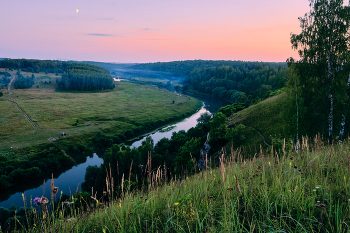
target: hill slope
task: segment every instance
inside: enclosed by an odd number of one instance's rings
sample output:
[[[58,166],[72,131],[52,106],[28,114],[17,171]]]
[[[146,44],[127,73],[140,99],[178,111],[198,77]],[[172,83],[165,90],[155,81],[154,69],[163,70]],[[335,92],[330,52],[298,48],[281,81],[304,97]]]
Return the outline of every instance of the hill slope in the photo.
[[[282,94],[265,99],[265,100],[253,105],[234,114],[228,119],[228,125],[235,125],[242,124],[246,126],[245,136],[246,140],[244,142],[243,146],[247,147],[251,146],[252,147],[261,145],[265,146],[273,144],[270,135],[286,135],[286,125],[287,123],[283,116],[283,108],[285,108],[285,102],[287,98],[286,92]]]
[[[315,140],[316,144],[310,144],[311,139],[306,139],[299,153],[289,151],[278,158],[268,154],[261,154],[256,158],[239,163],[241,154],[234,152],[222,161],[219,169],[209,169],[191,177],[185,177],[181,180],[172,180],[163,186],[164,176],[154,176],[160,174],[160,170],[155,171],[151,189],[129,193],[127,185],[121,194],[122,198],[115,199],[107,206],[96,201],[86,210],[82,209],[78,215],[73,210],[65,209],[67,216],[63,217],[62,213],[49,217],[54,219],[45,219],[40,216],[36,217],[32,224],[36,224],[40,232],[55,228],[63,232],[129,232],[348,232],[350,221],[348,214],[350,210],[349,200],[350,194],[350,179],[348,153],[350,149],[349,141],[332,147],[324,147],[320,140]],[[34,225],[32,225],[33,232],[37,232]],[[60,207],[57,212],[61,211]]]

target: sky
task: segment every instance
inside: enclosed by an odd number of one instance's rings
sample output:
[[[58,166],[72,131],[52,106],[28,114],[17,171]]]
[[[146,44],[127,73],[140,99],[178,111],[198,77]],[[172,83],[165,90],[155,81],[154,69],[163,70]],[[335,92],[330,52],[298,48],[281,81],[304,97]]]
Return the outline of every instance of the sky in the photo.
[[[133,63],[200,59],[207,60],[235,60],[252,61],[283,62],[290,57],[298,58],[297,52],[291,48],[290,33],[300,33],[299,18],[309,11],[309,0],[303,0],[142,0],[0,0],[0,58],[54,59],[63,60],[93,61],[127,63]]]

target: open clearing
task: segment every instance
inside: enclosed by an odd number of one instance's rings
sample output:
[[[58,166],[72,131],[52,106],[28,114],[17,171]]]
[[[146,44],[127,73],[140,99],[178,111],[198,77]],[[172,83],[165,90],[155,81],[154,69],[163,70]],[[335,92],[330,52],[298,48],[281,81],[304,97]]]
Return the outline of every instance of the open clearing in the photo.
[[[20,148],[40,143],[47,142],[49,137],[57,137],[63,132],[67,133],[67,136],[80,135],[86,133],[101,131],[108,134],[120,133],[134,127],[134,123],[143,123],[160,120],[164,120],[173,116],[179,116],[192,110],[196,107],[199,101],[193,98],[153,87],[125,82],[115,82],[116,88],[113,90],[94,92],[56,92],[54,84],[59,77],[54,74],[38,73],[40,74],[34,74],[36,78],[33,87],[29,89],[13,89],[12,100],[16,102],[31,118],[40,128],[39,131],[34,130],[22,114],[11,103],[7,101],[8,95],[7,90],[2,89],[4,96],[0,98],[0,142],[0,150],[16,147]],[[31,76],[31,73],[21,72],[23,76]],[[52,83],[46,85],[44,79],[49,79]],[[72,126],[78,121],[78,126]],[[89,123],[91,126],[84,126]]]

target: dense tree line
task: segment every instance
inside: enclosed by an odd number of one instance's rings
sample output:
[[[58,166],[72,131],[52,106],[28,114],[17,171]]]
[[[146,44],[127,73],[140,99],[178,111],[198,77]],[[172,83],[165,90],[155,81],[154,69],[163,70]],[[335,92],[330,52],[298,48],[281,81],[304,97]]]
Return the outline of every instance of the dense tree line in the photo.
[[[172,72],[179,75],[185,76],[183,91],[187,91],[216,98],[220,98],[228,100],[232,102],[239,102],[248,105],[276,94],[276,90],[283,88],[287,81],[286,71],[287,67],[286,63],[245,62],[241,61],[215,61],[193,60],[191,61],[184,61],[164,62],[141,64],[129,67],[136,69],[146,69],[160,71]]]
[[[0,61],[0,68],[15,69],[33,73],[40,72],[62,74],[62,78],[57,81],[58,89],[63,90],[91,91],[96,90],[100,90],[113,89],[115,86],[112,78],[108,70],[97,66],[91,65],[86,64],[78,62],[67,62],[51,60],[16,59],[5,59]],[[16,81],[15,88],[17,82],[17,88],[26,88],[31,87],[31,82],[30,78],[19,77]]]
[[[4,189],[11,186],[27,181],[33,178],[46,173],[51,172],[60,168],[72,166],[73,165],[73,161],[71,157],[63,153],[61,149],[57,146],[52,144],[48,144],[42,148],[42,151],[24,156],[22,157],[26,159],[11,159],[5,156],[0,155],[0,189]]]
[[[15,89],[23,89],[30,88],[34,85],[34,81],[35,77],[33,74],[30,78],[29,76],[25,77],[18,71],[17,74],[18,77],[15,79],[14,86]]]
[[[183,76],[187,76],[194,70],[216,67],[226,66],[230,66],[236,69],[239,67],[241,67],[249,69],[253,66],[260,64],[263,66],[275,67],[276,70],[280,65],[286,66],[286,63],[252,62],[239,61],[219,60],[187,60],[183,61],[162,62],[150,63],[146,63],[134,65],[128,68],[141,70],[143,69],[147,70],[160,71],[169,72]]]
[[[276,90],[284,87],[287,80],[286,71],[286,66],[280,64],[276,70],[275,66],[264,65],[263,63],[253,63],[248,66],[244,65],[235,67],[229,66],[225,66],[193,70],[185,80],[185,84],[183,90],[193,91],[213,97],[226,99],[235,102],[240,102],[248,105],[252,102],[256,102],[262,99],[269,97]]]
[[[4,60],[0,60],[0,68],[15,69],[20,69],[23,71],[35,73],[41,72],[54,73],[63,73],[66,69],[66,65],[70,63],[54,60],[46,60],[24,59],[2,59]]]
[[[67,71],[57,83],[59,90],[67,90],[88,91],[99,90],[114,89],[115,85],[109,71],[106,70],[100,67],[90,65],[80,64],[67,65]]]

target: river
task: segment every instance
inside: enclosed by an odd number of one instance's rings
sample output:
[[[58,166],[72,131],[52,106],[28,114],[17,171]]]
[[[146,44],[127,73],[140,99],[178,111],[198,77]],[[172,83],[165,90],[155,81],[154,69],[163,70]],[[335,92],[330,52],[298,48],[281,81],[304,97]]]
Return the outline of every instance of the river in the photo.
[[[25,204],[22,197],[22,193],[24,193],[26,198],[26,206],[30,206],[32,200],[36,197],[41,197],[44,191],[46,197],[50,197],[51,179],[45,180],[45,187],[43,184],[43,179],[28,182],[21,186],[5,190],[0,193],[0,207],[9,208],[14,205],[15,207],[19,208]],[[168,125],[162,128],[165,129],[172,126],[171,130],[164,132],[157,130],[148,134],[144,135],[133,141],[126,143],[128,145],[138,147],[147,136],[151,136],[156,144],[162,137],[171,138],[172,133],[182,130],[186,131],[197,124],[197,120],[201,114],[205,112],[216,113],[220,107],[230,104],[228,102],[220,100],[215,100],[193,96],[203,102],[203,106],[199,111],[187,118],[177,123]],[[54,180],[55,186],[59,187],[59,193],[55,196],[60,196],[61,191],[67,195],[73,194],[78,190],[80,190],[81,184],[84,180],[86,168],[90,165],[95,165],[99,166],[103,163],[103,159],[98,157],[98,156],[95,152],[91,157],[87,157],[85,162],[79,164],[66,171],[57,172],[56,177],[54,173]]]

